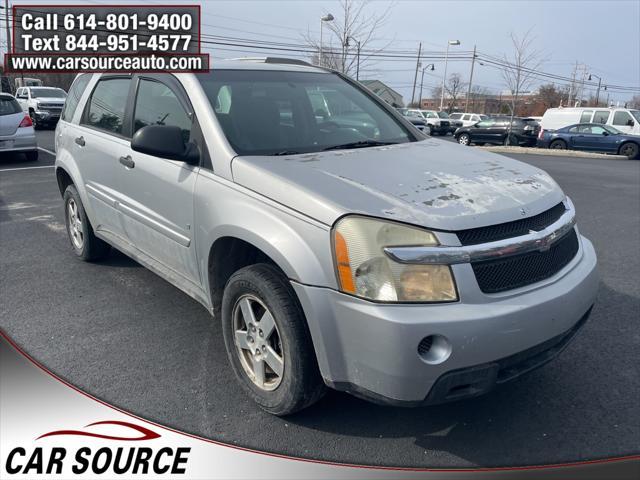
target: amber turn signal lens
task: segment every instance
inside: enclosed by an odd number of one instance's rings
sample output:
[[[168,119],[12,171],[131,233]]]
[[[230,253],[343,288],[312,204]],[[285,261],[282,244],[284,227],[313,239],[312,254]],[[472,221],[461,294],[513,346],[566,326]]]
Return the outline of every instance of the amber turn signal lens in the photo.
[[[348,251],[346,242],[344,238],[340,233],[336,231],[334,239],[335,245],[335,251],[338,274],[341,290],[348,293],[355,293],[356,289],[354,283],[350,264]]]

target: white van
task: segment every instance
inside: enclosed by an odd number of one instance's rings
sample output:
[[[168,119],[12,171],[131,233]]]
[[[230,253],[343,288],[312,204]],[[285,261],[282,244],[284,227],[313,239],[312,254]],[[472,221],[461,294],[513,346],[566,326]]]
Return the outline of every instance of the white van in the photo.
[[[626,134],[640,135],[640,110],[636,110],[623,108],[582,107],[580,108],[550,108],[544,114],[541,121],[542,130],[556,130],[571,125],[581,123],[596,123],[609,125],[617,129]]]

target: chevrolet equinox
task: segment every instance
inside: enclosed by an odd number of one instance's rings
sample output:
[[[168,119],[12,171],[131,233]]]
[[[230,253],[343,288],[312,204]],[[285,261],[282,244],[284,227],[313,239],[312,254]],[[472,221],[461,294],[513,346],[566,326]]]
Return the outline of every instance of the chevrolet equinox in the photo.
[[[396,405],[427,405],[476,396],[544,364],[558,354],[587,320],[598,286],[594,247],[577,229],[574,205],[546,172],[510,158],[423,136],[406,119],[360,84],[336,72],[285,59],[219,61],[207,74],[80,74],[72,86],[56,130],[56,176],[63,199],[66,225],[73,252],[84,261],[97,261],[115,247],[199,301],[220,323],[230,364],[245,392],[265,410],[277,415],[291,414],[318,401],[328,386],[375,402]]]

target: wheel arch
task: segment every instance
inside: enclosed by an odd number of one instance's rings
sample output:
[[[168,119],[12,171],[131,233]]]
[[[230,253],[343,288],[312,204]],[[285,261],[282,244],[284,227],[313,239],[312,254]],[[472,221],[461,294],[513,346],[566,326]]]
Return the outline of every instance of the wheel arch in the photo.
[[[635,144],[639,151],[635,158],[638,158],[640,154],[640,142],[639,142],[632,140],[625,140],[618,148],[617,154],[622,156],[621,152],[624,146],[630,144]]]

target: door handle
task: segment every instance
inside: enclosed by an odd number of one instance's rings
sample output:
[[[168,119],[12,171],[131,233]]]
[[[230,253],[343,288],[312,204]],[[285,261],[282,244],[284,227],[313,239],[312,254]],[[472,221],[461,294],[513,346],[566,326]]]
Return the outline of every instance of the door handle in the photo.
[[[135,163],[131,157],[132,156],[122,156],[119,158],[119,162],[126,167],[131,169],[135,167]]]
[[[86,143],[84,137],[82,136],[75,138],[75,143],[80,146],[85,146]]]

